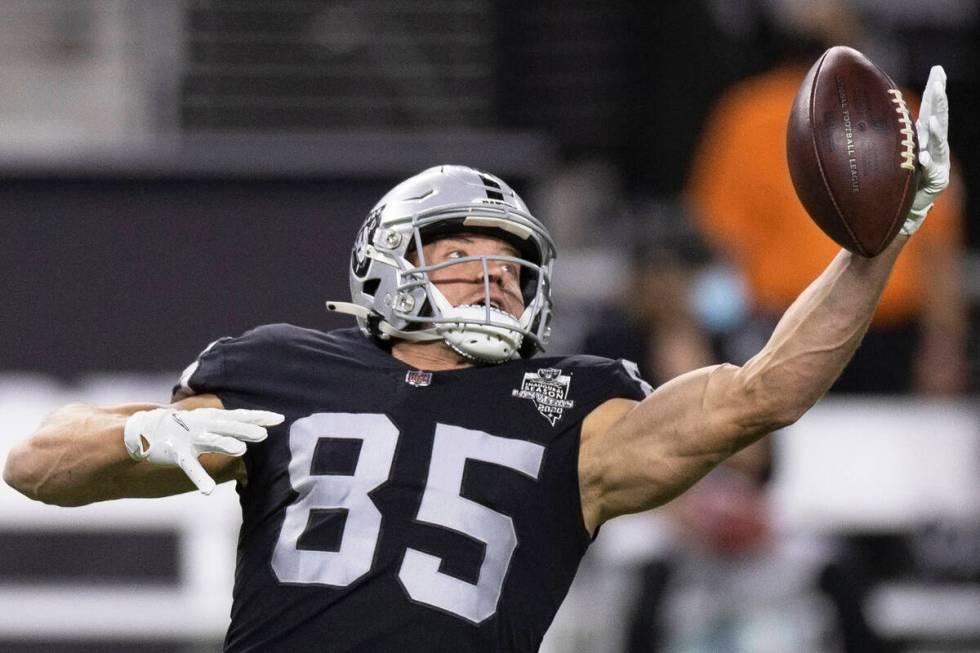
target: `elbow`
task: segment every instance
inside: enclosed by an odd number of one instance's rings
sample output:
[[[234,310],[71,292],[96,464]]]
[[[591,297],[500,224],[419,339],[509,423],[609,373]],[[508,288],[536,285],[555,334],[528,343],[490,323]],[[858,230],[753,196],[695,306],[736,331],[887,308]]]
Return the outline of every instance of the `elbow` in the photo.
[[[22,447],[17,447],[10,452],[5,462],[2,475],[4,481],[7,485],[33,500],[42,500],[39,491],[39,484],[35,480],[31,468],[29,457],[24,451]]]
[[[795,405],[790,404],[774,408],[767,416],[768,423],[765,432],[773,432],[790,426],[797,422],[809,409],[809,406]]]
[[[739,406],[739,422],[745,431],[753,435],[769,433],[790,426],[799,420],[815,403],[805,396],[799,396],[784,389],[772,387],[742,368],[735,376],[741,381],[735,385],[736,391],[735,403]]]
[[[749,392],[748,405],[754,407],[753,421],[759,424],[759,430],[768,433],[790,426],[798,421],[812,406],[812,402],[793,396],[789,393],[776,390],[762,393]]]
[[[58,492],[51,482],[51,475],[39,463],[36,456],[31,453],[28,443],[16,448],[9,453],[4,465],[2,476],[5,483],[28,498],[37,501],[47,504],[68,507],[82,505],[86,502],[79,497],[67,496],[63,493]]]

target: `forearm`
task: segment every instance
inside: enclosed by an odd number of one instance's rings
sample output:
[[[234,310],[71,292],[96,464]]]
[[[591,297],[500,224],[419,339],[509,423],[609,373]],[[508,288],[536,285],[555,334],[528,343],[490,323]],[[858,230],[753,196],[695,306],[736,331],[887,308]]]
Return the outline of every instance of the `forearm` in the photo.
[[[784,314],[765,347],[736,373],[740,387],[750,400],[748,405],[756,410],[755,418],[761,423],[753,425],[763,432],[795,421],[829,389],[851,359],[868,328],[893,266],[907,239],[900,234],[883,253],[869,260],[842,250],[822,274],[806,289]]]
[[[32,437],[10,451],[3,472],[4,481],[31,499],[63,506],[73,506],[126,497],[162,497],[190,490],[195,487],[179,468],[159,466],[133,460],[129,455],[124,444],[124,430],[126,421],[134,412],[159,408],[158,404],[139,403],[107,407],[72,404],[56,411],[46,418]],[[203,454],[199,461],[218,482],[235,479],[244,480],[244,467],[239,459],[217,454]],[[222,408],[221,402],[215,395],[195,395],[172,405],[176,409]]]
[[[32,499],[60,505],[81,505],[105,497],[109,491],[108,486],[127,468],[138,464],[129,457],[123,442],[123,429],[127,418],[133,413],[158,407],[153,404],[129,404],[104,408],[81,404],[71,404],[50,414],[32,436],[9,452],[4,469],[4,479],[8,484]]]
[[[770,432],[794,422],[826,392],[849,361],[867,329],[905,237],[901,235],[885,252],[870,260],[842,251],[785,313],[765,347],[742,367],[727,364],[698,369],[667,382],[643,401],[611,400],[592,413],[583,425],[580,471],[584,516],[590,528],[614,516],[653,508],[677,496],[723,460]]]

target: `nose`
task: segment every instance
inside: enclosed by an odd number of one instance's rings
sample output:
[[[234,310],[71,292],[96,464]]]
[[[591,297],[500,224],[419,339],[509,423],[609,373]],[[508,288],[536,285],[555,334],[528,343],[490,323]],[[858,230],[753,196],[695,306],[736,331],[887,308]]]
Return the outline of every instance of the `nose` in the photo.
[[[495,259],[487,259],[487,271],[490,282],[501,286],[505,285],[511,280],[517,280],[516,265],[508,261],[503,261]]]

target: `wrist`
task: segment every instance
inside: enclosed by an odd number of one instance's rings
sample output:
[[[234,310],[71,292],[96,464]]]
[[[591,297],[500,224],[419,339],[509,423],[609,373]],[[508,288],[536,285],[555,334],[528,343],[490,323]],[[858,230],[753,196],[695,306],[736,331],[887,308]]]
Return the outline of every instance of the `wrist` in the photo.
[[[134,461],[144,461],[149,457],[150,443],[145,434],[151,430],[148,422],[154,411],[139,411],[129,416],[125,422],[123,439],[127,453]]]
[[[912,208],[907,215],[903,225],[900,230],[900,235],[911,236],[920,228],[933,205],[931,202],[922,208]]]

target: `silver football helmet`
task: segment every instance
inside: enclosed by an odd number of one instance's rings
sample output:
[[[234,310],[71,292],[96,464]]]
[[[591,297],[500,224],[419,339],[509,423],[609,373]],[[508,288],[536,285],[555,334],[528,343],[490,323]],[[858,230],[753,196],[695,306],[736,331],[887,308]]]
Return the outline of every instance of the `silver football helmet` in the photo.
[[[520,355],[528,358],[546,345],[550,332],[551,306],[551,273],[557,250],[545,226],[532,216],[518,194],[498,177],[465,166],[445,165],[430,168],[398,184],[373,207],[357,234],[350,261],[351,303],[327,302],[328,309],[355,315],[363,333],[383,339],[398,338],[417,341],[441,339],[462,355],[481,362],[499,363]],[[440,236],[462,232],[485,233],[505,240],[517,248],[519,256],[466,256],[430,266],[424,259],[423,245]],[[484,300],[480,303],[454,307],[429,279],[429,272],[469,261],[480,261],[483,267]],[[521,266],[521,288],[525,308],[518,318],[491,305],[488,260],[507,261]]]

